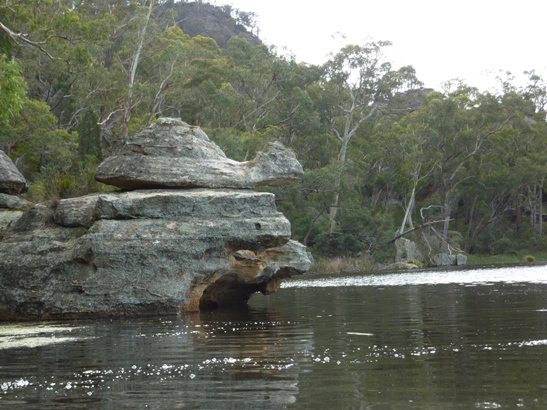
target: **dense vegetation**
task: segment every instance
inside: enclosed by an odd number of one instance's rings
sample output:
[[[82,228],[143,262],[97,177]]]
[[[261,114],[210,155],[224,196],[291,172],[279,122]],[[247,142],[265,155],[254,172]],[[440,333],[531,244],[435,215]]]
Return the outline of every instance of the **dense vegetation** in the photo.
[[[181,3],[157,0],[3,0],[0,6],[0,146],[14,161],[30,183],[29,199],[36,201],[80,195],[107,188],[93,181],[93,171],[114,142],[150,124],[160,116],[173,116],[201,126],[234,160],[250,159],[270,141],[279,140],[296,152],[306,171],[302,182],[276,191],[279,208],[291,220],[294,237],[312,248],[319,255],[373,255],[377,261],[391,257],[391,239],[420,226],[407,236],[428,232],[429,237],[471,253],[495,254],[521,250],[544,250],[542,199],[547,165],[546,82],[533,71],[526,73],[527,84],[518,88],[510,74],[501,79],[498,93],[485,93],[460,82],[450,82],[442,92],[423,89],[412,67],[394,67],[383,57],[389,41],[345,46],[322,66],[303,65],[263,44],[253,45],[243,38],[233,36],[222,50],[211,37],[186,35],[177,24],[185,19]],[[254,26],[253,15],[224,6],[220,9],[240,24]]]

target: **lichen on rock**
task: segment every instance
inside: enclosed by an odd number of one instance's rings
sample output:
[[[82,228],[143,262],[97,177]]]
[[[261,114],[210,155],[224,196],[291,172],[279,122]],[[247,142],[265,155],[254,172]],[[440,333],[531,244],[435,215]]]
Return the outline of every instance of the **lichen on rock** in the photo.
[[[199,127],[191,126],[179,120],[168,118],[158,120],[154,125],[132,136],[115,148],[112,155],[99,166],[95,176],[98,181],[125,189],[178,188],[212,188],[252,189],[256,186],[268,185],[275,186],[300,178],[303,174],[303,170],[294,153],[278,142],[270,144],[268,152],[259,152],[254,160],[245,162],[237,162],[226,157],[224,153]]]
[[[6,228],[0,241],[0,319],[8,320],[109,317],[180,314],[187,311],[245,303],[256,292],[268,294],[277,290],[284,278],[305,272],[311,266],[305,247],[291,240],[290,222],[276,210],[274,194],[252,191],[252,186],[268,183],[278,184],[296,178],[302,169],[293,154],[280,144],[273,144],[270,151],[245,164],[232,161],[199,129],[175,119],[159,119],[157,124],[130,138],[113,155],[102,163],[97,172],[97,179],[133,190],[93,194],[82,197],[61,200],[53,206],[36,205],[26,211]],[[185,164],[181,169],[163,172],[176,164]],[[158,168],[151,164],[164,163]]]

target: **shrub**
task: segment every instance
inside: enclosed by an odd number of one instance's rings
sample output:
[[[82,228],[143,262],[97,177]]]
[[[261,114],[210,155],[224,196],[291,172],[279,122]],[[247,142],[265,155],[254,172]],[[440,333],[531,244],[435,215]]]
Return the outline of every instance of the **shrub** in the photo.
[[[524,261],[527,262],[535,262],[535,260],[536,260],[534,256],[530,255],[525,255],[524,257]]]

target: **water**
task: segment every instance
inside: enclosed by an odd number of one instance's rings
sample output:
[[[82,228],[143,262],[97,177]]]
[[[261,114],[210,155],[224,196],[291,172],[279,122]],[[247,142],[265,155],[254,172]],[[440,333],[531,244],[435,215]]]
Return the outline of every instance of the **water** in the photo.
[[[257,409],[308,408],[401,409],[450,409],[547,408],[547,266],[404,273],[367,276],[361,275],[303,279],[287,282],[276,295],[252,297],[249,309],[192,314],[177,318],[0,325],[0,408],[57,409],[95,408],[100,409]]]

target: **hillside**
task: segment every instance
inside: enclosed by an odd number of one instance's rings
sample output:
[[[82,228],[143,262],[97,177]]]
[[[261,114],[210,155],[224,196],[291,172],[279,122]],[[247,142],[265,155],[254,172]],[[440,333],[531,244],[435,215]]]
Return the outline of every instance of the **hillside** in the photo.
[[[232,37],[238,37],[247,39],[251,44],[256,45],[261,43],[261,40],[255,35],[248,31],[246,27],[240,23],[232,14],[237,15],[239,14],[229,6],[216,6],[211,4],[198,2],[180,2],[172,5],[172,8],[177,11],[180,19],[177,23],[181,29],[192,37],[199,35],[213,38],[223,50],[227,48],[228,41]],[[244,12],[239,15],[245,16],[249,14]]]

